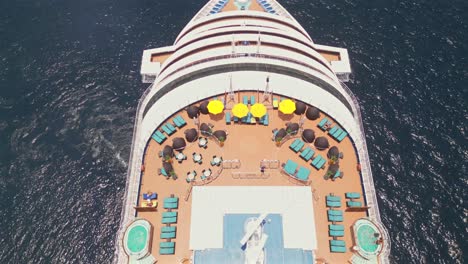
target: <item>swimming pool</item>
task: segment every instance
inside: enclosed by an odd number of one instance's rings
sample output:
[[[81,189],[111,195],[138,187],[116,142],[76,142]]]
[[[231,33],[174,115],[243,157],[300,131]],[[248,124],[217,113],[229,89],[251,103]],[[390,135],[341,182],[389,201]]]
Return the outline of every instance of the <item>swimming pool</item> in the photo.
[[[139,259],[143,257],[148,254],[149,248],[149,243],[151,232],[151,226],[149,222],[143,219],[137,219],[129,225],[125,233],[124,238],[124,247],[125,251],[129,256],[134,258]]]
[[[358,251],[361,256],[368,257],[377,256],[380,252],[383,246],[377,242],[382,236],[378,228],[373,222],[368,219],[363,218],[356,221],[354,225],[354,233],[356,246]]]

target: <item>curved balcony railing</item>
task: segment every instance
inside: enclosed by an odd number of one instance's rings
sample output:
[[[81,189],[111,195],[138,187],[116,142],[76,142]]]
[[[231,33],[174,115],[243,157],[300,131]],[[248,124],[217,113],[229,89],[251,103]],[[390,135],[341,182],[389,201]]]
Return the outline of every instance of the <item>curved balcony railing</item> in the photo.
[[[359,103],[357,99],[347,85],[340,81],[342,88],[347,92],[351,99],[356,110],[355,117],[356,121],[359,125],[360,128],[359,137],[353,139],[356,144],[356,148],[360,159],[361,169],[361,173],[367,204],[372,207],[369,211],[369,217],[378,223],[382,231],[382,235],[386,243],[380,255],[381,259],[380,260],[381,263],[389,263],[389,257],[391,246],[391,241],[387,229],[383,225],[381,221],[379,208],[372,174],[368,152],[363,124]]]

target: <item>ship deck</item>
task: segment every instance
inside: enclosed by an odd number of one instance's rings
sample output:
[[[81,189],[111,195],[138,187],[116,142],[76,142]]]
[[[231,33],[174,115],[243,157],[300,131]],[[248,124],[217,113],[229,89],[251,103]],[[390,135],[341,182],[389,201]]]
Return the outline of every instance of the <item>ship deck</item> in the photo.
[[[158,155],[165,145],[171,145],[173,138],[180,137],[185,138],[184,133],[186,129],[197,127],[184,110],[174,114],[182,116],[187,122],[186,126],[179,129],[167,139],[164,143],[160,144],[153,140],[148,142],[143,161],[144,169],[142,173],[139,203],[143,192],[157,192],[159,204],[157,211],[140,211],[136,215],[147,220],[154,226],[151,254],[157,259],[158,263],[177,263],[182,259],[191,257],[192,253],[189,247],[192,205],[192,198],[190,194],[192,185],[185,180],[187,172],[195,170],[198,175],[195,179],[195,185],[214,186],[304,186],[281,171],[281,167],[277,168],[267,168],[263,176],[260,172],[260,160],[278,160],[279,164],[284,163],[289,159],[311,170],[309,187],[312,192],[317,243],[317,249],[314,254],[319,264],[321,260],[330,263],[346,263],[352,256],[353,241],[352,236],[352,226],[358,218],[366,217],[366,212],[361,210],[353,212],[346,210],[345,192],[356,192],[361,194],[359,201],[365,204],[361,179],[357,167],[358,162],[356,152],[349,135],[341,142],[334,141],[328,134],[317,127],[318,122],[324,117],[331,118],[322,112],[319,119],[312,121],[304,117],[305,121],[302,128],[314,130],[316,137],[323,136],[327,138],[331,146],[337,146],[344,157],[339,161],[340,171],[344,172],[344,177],[334,180],[325,180],[324,176],[329,165],[327,161],[324,169],[316,170],[307,162],[300,158],[299,153],[294,153],[289,147],[294,138],[288,140],[278,147],[272,139],[272,130],[276,128],[285,128],[285,122],[300,122],[301,115],[285,115],[272,108],[271,99],[263,104],[268,106],[269,126],[257,124],[250,125],[233,123],[227,126],[223,113],[215,116],[208,114],[199,116],[199,123],[211,123],[214,130],[227,130],[228,136],[222,147],[212,140],[208,140],[208,147],[205,149],[198,146],[197,142],[187,144],[183,152],[188,158],[181,163],[173,161],[174,170],[179,178],[175,180],[166,178],[158,173],[163,161]],[[345,227],[344,237],[340,238],[346,242],[346,253],[330,253],[328,229],[327,209],[324,198],[331,193],[340,196],[342,206],[338,209],[343,211],[344,220],[341,224]],[[174,255],[159,255],[159,243],[166,240],[160,239],[160,235],[162,213],[166,211],[163,207],[163,199],[172,195],[179,197],[177,232],[176,238],[171,240],[176,243]],[[210,161],[213,155],[221,156],[225,160],[240,160],[240,167],[236,169],[228,169],[210,165]],[[209,168],[213,171],[215,179],[204,182],[200,180],[201,170]],[[241,92],[236,95],[236,101],[246,95],[256,97],[258,102],[261,95],[256,92]],[[201,153],[203,157],[203,164],[193,163],[192,152]],[[319,151],[314,145],[310,144],[312,149],[323,157],[327,158],[327,150]],[[226,100],[226,109],[230,109],[236,102]],[[272,95],[277,99],[281,96]]]

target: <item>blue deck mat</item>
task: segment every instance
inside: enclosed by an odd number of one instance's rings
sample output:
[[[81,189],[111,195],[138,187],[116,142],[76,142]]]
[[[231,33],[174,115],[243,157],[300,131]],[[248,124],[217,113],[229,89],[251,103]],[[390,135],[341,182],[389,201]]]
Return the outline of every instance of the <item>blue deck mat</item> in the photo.
[[[244,253],[239,242],[244,234],[244,224],[247,219],[251,217],[258,217],[260,214],[228,214],[224,216],[223,231],[223,249],[218,249],[196,250],[194,254],[194,263],[213,264],[223,263],[230,264],[240,264],[244,263]],[[312,263],[312,252],[300,249],[284,249],[283,238],[283,229],[282,216],[278,214],[269,214],[265,220],[264,232],[269,236],[265,245],[266,263],[293,264]]]

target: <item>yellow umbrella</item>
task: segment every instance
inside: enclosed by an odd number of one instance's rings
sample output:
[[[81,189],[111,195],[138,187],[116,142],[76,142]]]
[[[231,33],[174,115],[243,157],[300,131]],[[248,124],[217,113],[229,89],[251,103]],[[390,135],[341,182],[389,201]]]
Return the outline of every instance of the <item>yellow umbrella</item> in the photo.
[[[232,112],[235,117],[241,118],[246,117],[249,111],[248,107],[245,104],[239,103],[233,106]]]
[[[260,103],[255,103],[251,108],[251,112],[254,117],[263,117],[266,113],[267,109],[266,109],[265,105],[264,105]]]
[[[209,112],[209,113],[213,114],[217,114],[221,113],[224,109],[224,104],[219,100],[213,100],[208,103],[207,108]]]
[[[279,103],[279,111],[280,111],[285,114],[292,114],[296,109],[295,101],[294,103],[291,99],[287,99],[282,101]]]

